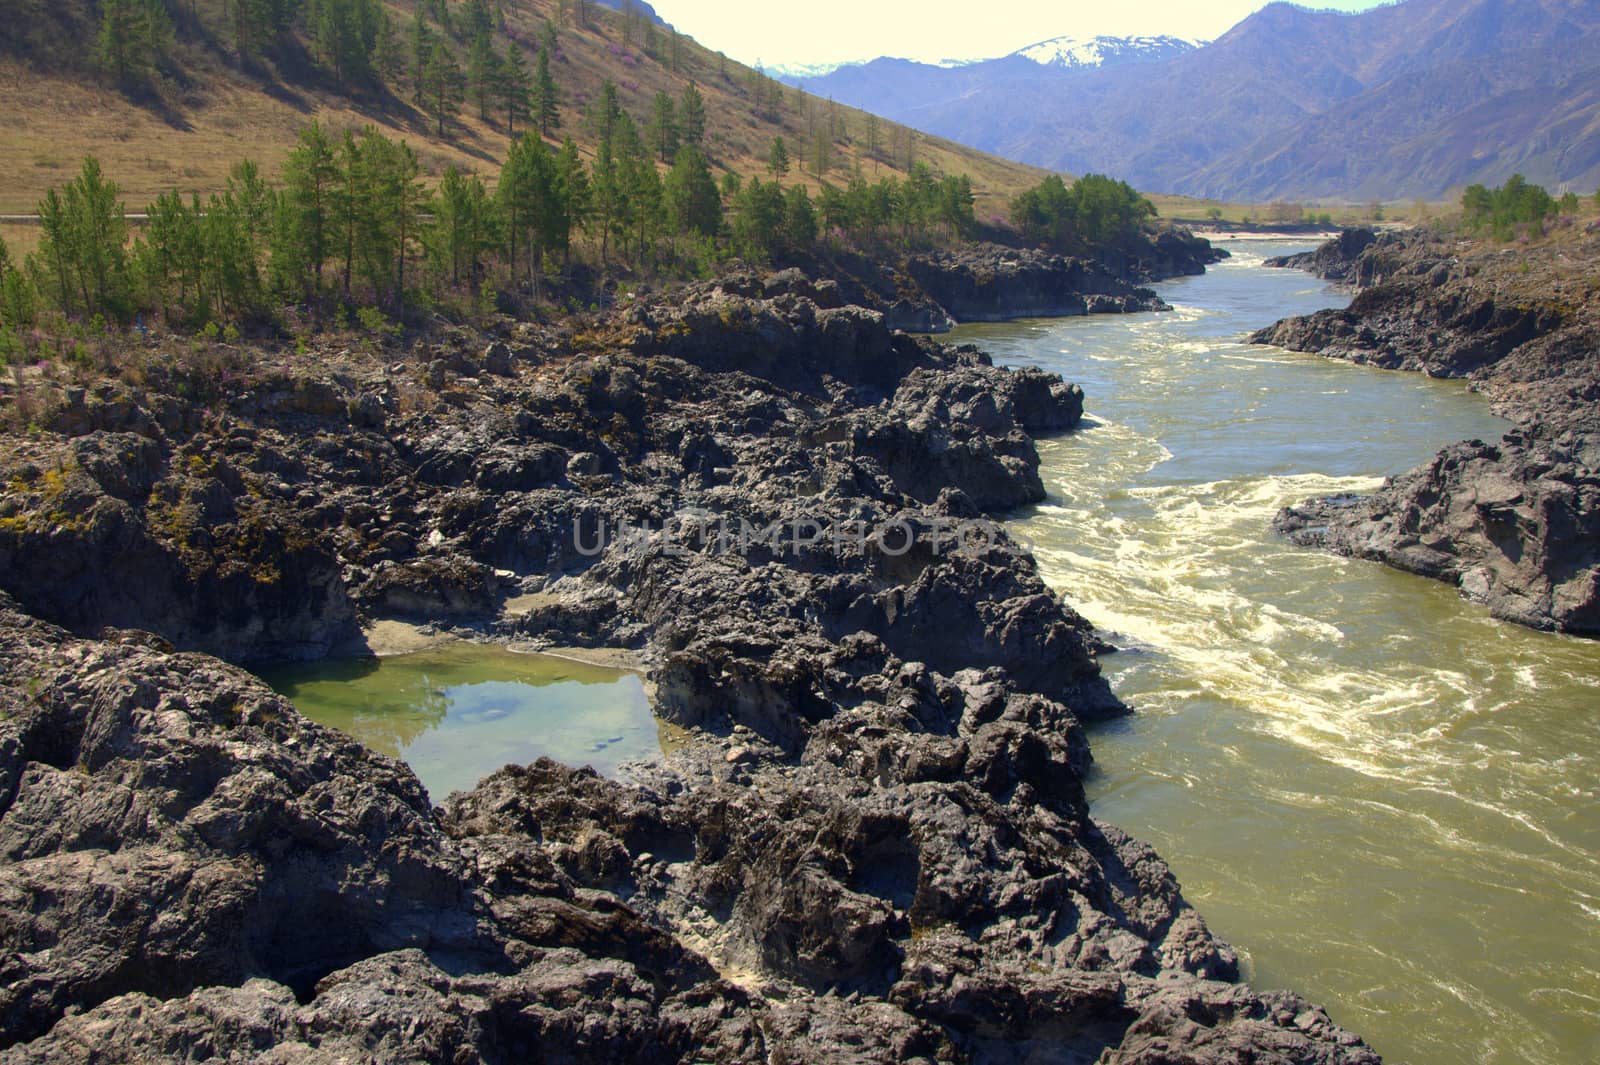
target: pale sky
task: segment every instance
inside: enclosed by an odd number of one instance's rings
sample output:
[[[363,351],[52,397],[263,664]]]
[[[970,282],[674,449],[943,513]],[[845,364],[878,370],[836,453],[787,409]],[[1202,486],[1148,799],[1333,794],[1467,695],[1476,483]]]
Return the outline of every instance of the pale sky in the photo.
[[[1264,0],[1212,0],[1202,3],[1162,0],[1010,0],[800,0],[650,0],[659,14],[681,31],[743,63],[771,66],[850,61],[887,55],[926,61],[997,57],[1051,36],[1158,35],[1213,39],[1264,4]],[[1307,6],[1355,11],[1376,6],[1376,0],[1316,0]]]

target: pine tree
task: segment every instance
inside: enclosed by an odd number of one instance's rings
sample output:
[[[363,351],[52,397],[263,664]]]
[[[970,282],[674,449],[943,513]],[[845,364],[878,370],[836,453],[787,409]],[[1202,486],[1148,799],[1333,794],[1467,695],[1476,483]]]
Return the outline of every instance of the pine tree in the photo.
[[[531,93],[531,80],[527,65],[520,48],[514,43],[508,43],[506,54],[498,65],[497,96],[507,115],[507,134],[514,136],[518,119],[527,120],[529,116]]]
[[[648,134],[651,147],[662,163],[671,164],[678,149],[679,135],[674,103],[670,95],[663,91],[658,91],[654,96]]]
[[[814,130],[811,138],[810,153],[811,168],[814,175],[820,179],[826,176],[833,164],[833,139],[826,128],[820,126]]]
[[[467,0],[461,10],[460,29],[465,39],[476,40],[478,36],[491,34],[495,24],[493,16],[485,0]]]
[[[526,255],[529,275],[536,289],[544,267],[544,258],[548,253],[565,250],[570,226],[570,218],[557,160],[540,137],[529,131],[513,145],[501,174],[497,197],[505,227],[507,255],[514,284],[517,273],[519,256]]]
[[[563,200],[567,206],[568,232],[561,248],[564,255],[569,251],[571,230],[575,227],[586,225],[591,209],[591,188],[588,175],[576,144],[570,136],[563,141],[561,150],[557,157],[557,170],[559,186]]]
[[[87,315],[117,316],[123,310],[127,287],[126,252],[128,226],[116,183],[106,181],[96,156],[87,156],[78,177],[60,194],[52,188],[39,206],[41,237],[38,260],[51,266],[51,279],[57,284],[57,305],[69,313],[79,305]]]
[[[146,208],[146,223],[133,251],[134,271],[141,289],[141,303],[158,311],[168,322],[197,321],[204,316],[204,296],[201,279],[204,253],[200,230],[201,209],[197,199],[191,209],[175,191],[167,191]]]
[[[559,43],[555,26],[550,20],[546,19],[541,28],[539,50],[553,60]]]
[[[403,51],[393,20],[380,7],[371,61],[374,73],[384,82],[392,85],[403,71],[405,66]]]
[[[428,62],[433,52],[435,44],[434,35],[425,20],[422,9],[419,5],[414,16],[411,31],[411,47],[413,94],[413,101],[420,105],[424,99]]]
[[[602,82],[600,93],[590,104],[586,118],[589,128],[599,142],[609,143],[614,141],[618,125],[623,116],[616,84],[608,78]]]
[[[560,92],[550,72],[549,65],[551,49],[541,48],[537,63],[537,69],[532,88],[532,117],[542,136],[548,137],[561,126],[560,113]]]
[[[174,37],[174,28],[166,5],[168,0],[142,0],[139,22],[139,42],[152,64],[157,63],[169,53]]]
[[[780,180],[790,171],[790,159],[784,139],[781,135],[774,138],[769,155],[768,168],[775,179]]]
[[[497,86],[500,80],[499,59],[492,47],[488,30],[482,30],[474,37],[469,56],[467,76],[471,94],[478,107],[479,121],[488,122],[490,101],[495,97]]]
[[[592,232],[598,232],[602,265],[607,264],[610,239],[618,226],[618,220],[626,194],[619,182],[618,168],[610,139],[602,139],[597,146],[595,158],[590,172],[589,191],[589,210],[586,217]]]
[[[717,186],[702,152],[694,146],[685,146],[679,153],[665,184],[665,196],[669,220],[676,233],[697,233],[709,237],[716,235],[721,226],[722,206]]]
[[[138,49],[141,19],[135,0],[104,0],[95,51],[96,64],[120,82],[127,82],[146,69],[146,61]]]
[[[464,277],[475,282],[480,271],[482,257],[494,245],[491,202],[482,180],[476,176],[468,177],[453,165],[447,168],[441,180],[433,206],[433,222],[426,239],[434,269],[448,276],[453,286],[459,286]]]
[[[648,258],[664,220],[663,188],[659,173],[631,117],[625,112],[620,112],[616,129],[616,156],[618,168],[618,182],[622,195],[619,225],[625,226],[633,241],[637,259],[642,261]]]
[[[873,158],[875,165],[879,160],[882,148],[881,135],[879,120],[875,114],[868,112],[865,117],[866,129],[866,153]]]
[[[340,184],[340,167],[334,146],[319,122],[302,129],[297,147],[288,156],[282,172],[283,189],[274,236],[272,262],[275,287],[285,294],[298,294],[299,298],[314,299],[321,294],[324,265],[332,253],[335,228],[335,200]]]
[[[446,120],[457,116],[464,97],[464,80],[461,70],[443,41],[435,43],[428,59],[424,75],[425,91],[424,95],[429,114],[436,119],[439,136],[444,136]]]
[[[681,142],[704,150],[704,141],[706,125],[706,115],[703,97],[692,80],[684,88],[679,105],[679,129]]]

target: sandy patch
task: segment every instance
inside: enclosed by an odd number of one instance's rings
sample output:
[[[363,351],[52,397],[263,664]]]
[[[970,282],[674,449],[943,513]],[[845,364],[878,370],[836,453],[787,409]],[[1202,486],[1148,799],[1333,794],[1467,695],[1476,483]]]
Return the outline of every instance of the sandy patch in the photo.
[[[456,642],[458,638],[452,635],[435,631],[425,632],[421,626],[398,620],[380,620],[362,631],[370,653],[380,656],[402,655],[424,651]]]

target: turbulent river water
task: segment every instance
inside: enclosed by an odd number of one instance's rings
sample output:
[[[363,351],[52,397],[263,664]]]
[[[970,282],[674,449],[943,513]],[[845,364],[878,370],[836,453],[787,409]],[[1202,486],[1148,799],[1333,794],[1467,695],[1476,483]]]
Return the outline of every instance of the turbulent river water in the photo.
[[[1501,624],[1442,584],[1289,546],[1268,528],[1277,508],[1313,495],[1369,489],[1456,439],[1496,437],[1504,427],[1465,386],[1242,344],[1244,331],[1345,299],[1303,273],[1263,268],[1263,256],[1301,248],[1251,242],[1206,275],[1161,286],[1175,312],[963,327],[953,339],[979,342],[1002,364],[1043,366],[1083,385],[1088,397],[1085,429],[1041,444],[1049,500],[1011,526],[1031,541],[1047,579],[1125,651],[1103,660],[1115,689],[1137,712],[1095,731],[1091,799],[1097,815],[1153,843],[1216,932],[1236,946],[1257,986],[1291,988],[1326,1006],[1391,1061],[1430,1064],[1600,1061],[1600,645]]]

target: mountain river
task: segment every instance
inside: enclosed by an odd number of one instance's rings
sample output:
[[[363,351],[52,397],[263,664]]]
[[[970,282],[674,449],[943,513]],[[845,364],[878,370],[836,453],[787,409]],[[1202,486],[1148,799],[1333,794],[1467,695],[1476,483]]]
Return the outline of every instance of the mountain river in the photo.
[[[1313,495],[1369,490],[1456,439],[1497,437],[1504,426],[1466,386],[1241,343],[1247,330],[1348,299],[1302,272],[1263,268],[1263,259],[1301,246],[1230,241],[1235,257],[1200,276],[1160,286],[1174,312],[963,327],[950,339],[980,343],[1002,365],[1036,365],[1082,384],[1088,397],[1084,429],[1040,443],[1048,500],[1011,523],[1032,544],[1047,579],[1124,651],[1103,660],[1115,690],[1136,712],[1093,732],[1095,814],[1153,843],[1216,932],[1237,947],[1252,983],[1300,991],[1364,1037],[1389,1061],[1426,1065],[1600,1061],[1600,643],[1544,634],[1497,621],[1444,584],[1291,546],[1269,530],[1277,508]]]

